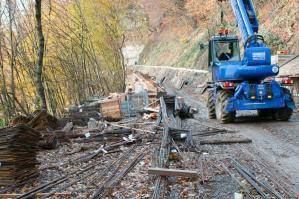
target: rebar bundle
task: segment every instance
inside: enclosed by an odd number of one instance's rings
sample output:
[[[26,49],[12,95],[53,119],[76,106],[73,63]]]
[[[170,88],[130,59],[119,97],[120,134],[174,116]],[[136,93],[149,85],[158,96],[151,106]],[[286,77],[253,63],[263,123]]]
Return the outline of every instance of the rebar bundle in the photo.
[[[21,125],[13,127],[8,127],[0,130],[0,186],[13,186],[17,184],[25,181],[34,176],[37,176],[37,168],[38,162],[36,158],[38,147],[38,142],[40,138],[40,133],[29,127],[25,125]]]

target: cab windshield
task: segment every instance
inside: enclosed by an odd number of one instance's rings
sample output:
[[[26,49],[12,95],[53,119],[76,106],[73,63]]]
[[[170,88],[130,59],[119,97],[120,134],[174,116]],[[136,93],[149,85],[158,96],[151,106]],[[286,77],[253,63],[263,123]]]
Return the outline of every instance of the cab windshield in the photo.
[[[215,60],[219,62],[230,61],[240,61],[239,46],[238,41],[217,41],[215,45]]]

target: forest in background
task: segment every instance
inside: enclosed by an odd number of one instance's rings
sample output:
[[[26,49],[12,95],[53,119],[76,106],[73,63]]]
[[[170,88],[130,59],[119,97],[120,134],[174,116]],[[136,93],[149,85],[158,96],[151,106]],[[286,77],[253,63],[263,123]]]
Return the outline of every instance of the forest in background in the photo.
[[[124,19],[129,19],[130,8],[133,4],[133,0],[43,0],[41,6],[41,20],[44,39],[43,66],[42,71],[37,71],[40,39],[36,24],[36,12],[35,7],[37,0],[1,0],[0,5],[0,85],[1,89],[0,102],[0,118],[7,120],[15,116],[29,113],[42,108],[42,101],[38,91],[36,76],[38,72],[42,72],[41,78],[46,100],[46,106],[49,112],[55,115],[61,115],[65,108],[71,104],[78,104],[91,96],[100,96],[111,92],[124,91],[125,87],[125,79],[124,58],[121,50],[126,39],[125,33],[128,27]]]

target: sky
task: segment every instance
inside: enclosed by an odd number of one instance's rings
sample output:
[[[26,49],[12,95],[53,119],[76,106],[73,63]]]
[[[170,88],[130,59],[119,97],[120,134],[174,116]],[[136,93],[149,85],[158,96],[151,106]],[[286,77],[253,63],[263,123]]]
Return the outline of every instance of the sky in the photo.
[[[0,13],[2,17],[2,22],[7,23],[9,22],[8,8],[6,2],[8,1],[6,0],[0,0]],[[15,0],[16,3],[17,4],[12,4],[16,6],[12,7],[17,10],[20,13],[24,12],[26,8],[30,2],[31,1],[33,0]],[[14,0],[10,0],[13,1],[14,1]]]

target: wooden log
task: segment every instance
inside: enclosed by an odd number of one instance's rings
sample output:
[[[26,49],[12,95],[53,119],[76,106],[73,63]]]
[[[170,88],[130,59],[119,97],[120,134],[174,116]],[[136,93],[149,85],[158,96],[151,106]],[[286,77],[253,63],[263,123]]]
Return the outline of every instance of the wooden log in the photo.
[[[200,141],[200,144],[203,145],[214,145],[229,144],[244,143],[252,143],[252,140],[247,138],[244,139],[244,138],[240,139],[235,139],[219,140],[206,140]]]
[[[162,176],[171,176],[182,177],[193,178],[197,178],[198,176],[198,175],[197,171],[185,170],[172,169],[160,168],[149,168],[148,171],[149,174],[157,175]]]

